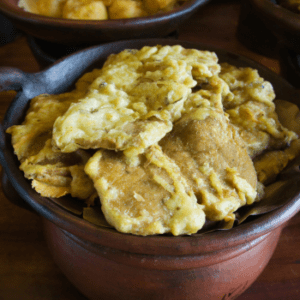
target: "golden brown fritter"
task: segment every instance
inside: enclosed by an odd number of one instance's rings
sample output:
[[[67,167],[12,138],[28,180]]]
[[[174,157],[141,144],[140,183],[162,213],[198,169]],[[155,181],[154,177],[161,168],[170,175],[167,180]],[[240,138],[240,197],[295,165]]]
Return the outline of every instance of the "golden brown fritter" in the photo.
[[[229,115],[230,123],[236,127],[239,134],[247,146],[248,153],[254,161],[254,165],[258,175],[258,179],[261,183],[266,184],[272,182],[281,171],[285,168],[289,161],[293,160],[296,156],[300,155],[299,142],[297,134],[283,126],[279,121],[274,101],[275,95],[272,85],[259,76],[258,71],[251,68],[239,68],[226,64],[221,64],[221,70],[220,77],[228,84],[230,91],[223,99],[224,110]]]
[[[107,221],[118,230],[122,232],[143,235],[149,235],[166,233],[170,232],[174,235],[189,234],[195,233],[204,226],[205,219],[205,215],[203,211],[203,206],[198,204],[196,197],[175,163],[162,152],[160,147],[156,145],[148,148],[144,154],[139,155],[140,164],[136,166],[131,166],[126,162],[126,158],[123,153],[106,150],[99,150],[88,162],[85,168],[86,172],[93,180],[101,201],[101,207]]]
[[[223,102],[225,112],[229,115],[230,122],[237,128],[239,134],[246,144],[249,155],[253,158],[265,151],[276,150],[282,149],[288,147],[292,141],[296,139],[297,135],[293,132],[283,127],[280,123],[276,114],[274,101],[275,95],[272,85],[259,76],[258,71],[251,68],[239,68],[226,64],[221,64],[221,71],[220,76],[228,85],[231,93],[224,97]]]
[[[90,155],[82,150],[66,155],[60,152],[53,151],[52,144],[52,131],[53,125],[57,117],[63,114],[80,93],[76,92],[57,95],[41,95],[32,99],[30,106],[23,124],[10,127],[7,131],[12,135],[12,143],[16,155],[21,163],[20,168],[24,173],[25,177],[32,180],[32,185],[38,193],[46,197],[60,197],[68,194],[86,200],[89,204],[93,200],[95,191],[92,182],[84,171],[84,166]]]
[[[193,87],[218,73],[220,69],[215,54],[207,51],[199,51],[192,49],[185,49],[180,46],[159,46],[155,47],[144,47],[140,50],[125,50],[118,54],[110,56],[101,70],[97,79],[91,84],[85,97],[78,102],[70,106],[67,112],[56,120],[53,131],[53,141],[55,146],[63,152],[71,152],[80,148],[87,149],[105,148],[124,151],[127,156],[134,154],[143,153],[144,149],[158,142],[167,133],[172,130],[172,122],[180,117],[184,109],[184,103],[192,92]]]
[[[183,175],[192,188],[198,199],[199,203],[205,206],[204,210],[209,219],[216,220],[233,217],[232,213],[242,205],[253,203],[256,197],[256,189],[257,179],[255,169],[244,144],[236,131],[229,123],[224,114],[211,108],[203,108],[201,109],[196,109],[190,113],[185,115],[178,121],[174,125],[172,132],[165,137],[160,143],[164,153],[174,160],[179,167]]]
[[[23,124],[14,126],[6,131],[12,135],[12,144],[20,162],[20,168],[39,194],[48,197],[60,197],[67,194],[84,200],[91,206],[97,194],[106,220],[120,232],[144,235],[170,233],[174,235],[191,234],[198,232],[207,220],[233,223],[237,209],[260,199],[263,188],[262,183],[267,184],[273,180],[291,160],[300,155],[300,143],[297,134],[281,125],[275,110],[273,86],[251,68],[238,68],[225,64],[219,65],[216,55],[211,52],[186,49],[180,46],[145,47],[140,50],[125,50],[120,53],[109,56],[102,69],[96,69],[80,78],[74,91],[60,95],[41,95],[33,99]],[[287,108],[289,117],[291,107],[281,102]],[[295,116],[293,124],[298,124]]]

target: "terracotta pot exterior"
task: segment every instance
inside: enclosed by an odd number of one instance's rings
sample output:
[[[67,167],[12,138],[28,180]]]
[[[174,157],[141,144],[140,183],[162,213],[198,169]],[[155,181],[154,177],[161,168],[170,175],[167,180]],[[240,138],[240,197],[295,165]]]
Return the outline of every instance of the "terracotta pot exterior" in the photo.
[[[82,240],[62,230],[44,218],[45,236],[50,250],[56,263],[71,282],[86,296],[90,299],[110,300],[115,299],[129,300],[153,299],[158,300],[162,299],[185,300],[202,299],[217,300],[234,299],[248,288],[260,274],[267,264],[275,249],[282,229],[282,226],[265,235],[250,241],[245,241],[236,247],[229,246],[220,252],[201,253],[197,255],[175,256],[145,255],[120,251]],[[206,261],[202,259],[204,255],[209,256],[209,266]],[[219,261],[221,255],[225,260]],[[178,269],[178,265],[184,266]]]

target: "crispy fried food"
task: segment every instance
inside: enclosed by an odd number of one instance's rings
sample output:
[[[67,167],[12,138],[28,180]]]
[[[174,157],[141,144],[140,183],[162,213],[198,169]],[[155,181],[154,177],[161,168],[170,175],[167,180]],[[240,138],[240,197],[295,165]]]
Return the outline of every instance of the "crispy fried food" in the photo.
[[[181,1],[177,0],[19,0],[17,5],[25,10],[25,11],[50,17],[84,20],[96,20],[117,19],[145,17],[161,12],[169,11],[182,4],[185,0]]]
[[[259,76],[258,71],[250,68],[239,68],[226,64],[221,64],[221,71],[220,76],[229,86],[231,93],[226,96],[223,101],[225,112],[229,115],[230,121],[237,129],[244,142],[246,143],[249,155],[253,158],[265,151],[276,150],[282,149],[288,147],[292,141],[296,139],[297,135],[293,132],[283,127],[280,123],[276,114],[274,101],[275,95],[272,85]]]
[[[148,14],[145,9],[143,3],[143,1],[135,0],[114,0],[110,6],[108,7],[109,17],[111,19],[124,19],[131,18],[144,17],[148,15]]]
[[[257,173],[258,179],[260,182],[266,185],[274,181],[276,177],[288,164],[291,161],[295,158],[300,155],[300,139],[292,140],[290,147],[283,150],[278,150],[268,151],[259,156],[254,159],[254,165]]]
[[[117,150],[125,150],[125,155],[130,156],[142,153],[148,147],[156,143],[172,129],[172,122],[180,118],[183,110],[184,103],[192,92],[192,88],[218,73],[220,70],[215,53],[186,49],[180,46],[158,46],[156,47],[145,47],[137,51],[126,50],[118,54],[110,56],[99,74],[98,78],[92,83],[86,96],[77,103],[73,104],[63,116],[57,118],[53,131],[53,141],[55,146],[63,152],[71,152],[80,148],[87,149],[91,148],[95,149],[102,148]]]
[[[230,92],[228,85],[221,79],[220,79],[218,75],[214,75],[206,80],[205,82],[201,82],[196,86],[194,87],[193,91],[185,102],[184,105],[184,113],[188,113],[192,111],[196,108],[207,107],[212,108],[222,113],[224,112],[223,107],[223,100]]]
[[[73,19],[94,20],[107,20],[108,18],[108,14],[107,9],[105,5],[102,1],[94,0],[66,0],[61,8],[62,8],[61,14],[60,18],[61,17],[68,19]],[[46,1],[44,0],[39,0],[42,1]]]
[[[94,190],[93,183],[84,171],[84,167],[90,156],[90,155],[82,150],[77,151],[68,155],[58,152],[53,152],[51,144],[51,139],[48,139],[43,148],[35,155],[30,156],[21,163],[20,168],[28,179],[32,179],[32,185],[36,190],[37,192],[46,197],[55,197],[55,198],[63,196],[67,194],[71,194],[71,196],[90,201],[90,197],[93,196]]]
[[[121,232],[143,235],[170,233],[174,235],[193,234],[202,228],[206,221],[234,223],[236,209],[259,200],[263,191],[263,184],[271,183],[291,160],[300,155],[300,141],[296,133],[287,129],[280,123],[275,110],[273,87],[250,68],[238,68],[225,64],[219,65],[215,53],[184,48],[180,46],[143,47],[139,50],[128,50],[109,56],[102,69],[96,69],[80,78],[74,91],[60,95],[42,95],[34,98],[23,124],[14,126],[6,131],[12,135],[12,144],[26,178],[30,179],[37,192],[46,197],[60,197],[67,194],[84,200],[91,206],[97,194],[100,198],[101,208],[108,223]],[[299,131],[297,112],[293,109],[293,126]],[[281,101],[281,110],[285,108],[290,118],[291,106]]]
[[[246,147],[236,131],[229,123],[227,119],[223,113],[217,111],[213,108],[206,107],[196,109],[185,115],[178,121],[174,124],[174,128],[160,143],[164,153],[172,159],[179,167],[183,175],[193,190],[197,198],[199,203],[204,205],[204,210],[207,217],[211,220],[218,221],[220,220],[234,218],[233,212],[237,210],[240,206],[253,203],[256,197],[257,176],[252,161],[247,152]]]
[[[150,14],[154,14],[159,12],[160,11],[168,11],[172,9],[178,1],[174,0],[143,0],[144,5],[146,9]]]
[[[85,168],[86,173],[93,179],[96,188],[101,200],[102,210],[107,221],[118,230],[122,232],[143,235],[149,235],[166,233],[170,232],[175,235],[196,233],[204,224],[205,220],[205,216],[202,205],[197,204],[197,200],[193,192],[182,175],[177,165],[162,152],[160,147],[156,145],[148,148],[144,154],[140,155],[140,165],[136,166],[131,166],[126,163],[126,157],[120,152],[105,150],[99,150],[88,162]]]
[[[221,71],[220,76],[228,85],[231,92],[224,97],[223,103],[225,111],[229,116],[231,122],[237,129],[239,134],[246,144],[249,155],[254,160],[254,164],[260,182],[266,184],[275,179],[288,163],[290,161],[300,154],[300,150],[298,146],[298,137],[296,133],[287,129],[279,122],[274,103],[275,95],[272,85],[259,76],[258,71],[250,68],[238,68],[225,63],[221,65]],[[293,143],[293,147],[289,146]]]
[[[71,194],[72,196],[87,200],[88,203],[92,203],[94,190],[93,183],[84,172],[84,166],[91,155],[81,150],[68,155],[58,152],[54,152],[52,148],[52,130],[54,122],[58,116],[62,115],[77,98],[82,95],[80,91],[75,91],[71,93],[62,94],[58,96],[52,95],[41,95],[31,100],[31,104],[26,116],[25,120],[22,125],[16,125],[11,127],[6,131],[12,135],[12,143],[16,154],[21,163],[20,168],[24,173],[25,177],[32,180],[32,185],[41,196],[50,197],[60,197],[67,194]],[[84,80],[79,82],[80,87],[88,82],[87,75]]]
[[[27,112],[25,120],[21,125],[16,125],[11,127],[6,131],[12,135],[12,142],[15,153],[21,162],[33,155],[36,155],[44,146],[46,141],[52,137],[52,133],[53,125],[57,117],[64,114],[72,102],[68,94],[57,96],[43,94],[31,100],[29,109]]]

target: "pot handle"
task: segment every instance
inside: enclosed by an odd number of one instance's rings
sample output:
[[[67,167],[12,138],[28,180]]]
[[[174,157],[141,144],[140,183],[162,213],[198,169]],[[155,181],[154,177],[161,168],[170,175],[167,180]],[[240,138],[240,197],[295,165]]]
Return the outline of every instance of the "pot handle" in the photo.
[[[0,92],[4,91],[13,90],[18,92],[19,91],[27,84],[28,80],[31,76],[28,74],[24,72],[19,69],[12,67],[0,67]],[[0,124],[0,149],[1,147],[0,156],[0,161],[1,165],[5,164],[5,161],[3,155],[3,149],[5,149],[5,135],[4,130],[2,124]]]
[[[0,123],[0,163],[4,168],[2,168],[2,179],[1,177],[2,185],[2,189],[7,199],[14,204],[18,206],[26,209],[30,211],[35,212],[20,196],[13,187],[3,169],[5,169],[6,163],[3,151],[5,151],[5,135],[3,126]],[[0,67],[0,91],[6,91],[11,90],[20,91],[25,83],[26,81],[26,75],[27,74],[16,68],[10,67]]]
[[[4,91],[11,90],[19,91],[22,87],[26,80],[26,73],[25,73],[20,70],[16,68],[10,67],[1,67],[0,70],[0,91]]]
[[[11,67],[0,67],[0,92],[3,91],[13,90],[18,92],[19,91],[20,91],[25,84],[26,83],[28,74],[25,73],[19,69]],[[5,135],[3,127],[1,123],[0,124],[0,163],[3,167],[5,165],[5,161],[4,157],[3,152],[5,148]]]
[[[5,159],[6,143],[5,132],[2,124],[0,122],[0,164],[2,165],[1,180],[3,193],[10,202],[22,208],[24,208],[32,212],[35,212],[29,204],[27,204],[15,189],[6,175],[5,170],[8,167]],[[17,92],[21,91],[32,78],[30,74],[24,72],[19,69],[11,67],[0,67],[0,92],[3,91],[13,90]]]

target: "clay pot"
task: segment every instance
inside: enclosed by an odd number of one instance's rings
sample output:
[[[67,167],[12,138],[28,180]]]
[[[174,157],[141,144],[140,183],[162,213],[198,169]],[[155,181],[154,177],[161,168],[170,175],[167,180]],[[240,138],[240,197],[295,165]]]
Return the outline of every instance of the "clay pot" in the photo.
[[[300,14],[291,11],[277,4],[280,1],[272,0],[246,0],[251,4],[253,8],[254,13],[258,16],[265,25],[266,28],[277,38],[279,42],[285,45],[289,49],[294,51],[299,54],[300,52]],[[266,36],[265,39],[269,39],[269,36]]]
[[[278,97],[289,95],[289,100],[299,104],[299,95],[288,83],[274,73],[258,64],[243,57],[204,45],[172,40],[152,40],[154,39],[119,42],[90,48],[63,59],[44,71],[36,74],[27,74],[12,68],[0,68],[0,89],[15,89],[19,92],[6,113],[0,133],[0,160],[4,171],[3,186],[6,196],[17,203],[25,203],[43,217],[45,236],[54,260],[73,285],[90,299],[120,299],[125,300],[162,299],[183,300],[202,299],[217,300],[234,299],[250,286],[264,269],[272,255],[283,227],[300,209],[300,176],[295,179],[295,186],[299,187],[289,194],[285,205],[266,214],[250,219],[246,222],[230,230],[174,237],[167,235],[143,237],[120,233],[113,229],[96,226],[62,208],[49,199],[42,197],[32,190],[29,182],[18,168],[19,164],[13,153],[9,135],[5,134],[5,129],[22,121],[30,99],[41,92],[58,93],[68,90],[82,73],[96,67],[100,67],[108,54],[118,52],[126,48],[140,48],[145,45],[168,45],[180,44],[184,47],[215,51],[220,59],[239,66],[250,66],[257,69],[263,77],[273,83]]]
[[[175,9],[165,13],[161,13],[146,17],[123,19],[99,20],[80,20],[57,18],[53,18],[26,12],[18,6],[19,0],[2,0],[0,3],[0,12],[18,28],[28,34],[39,39],[55,43],[71,46],[84,46],[127,39],[137,39],[165,37],[174,31],[193,14],[211,0],[191,0],[187,1]]]

